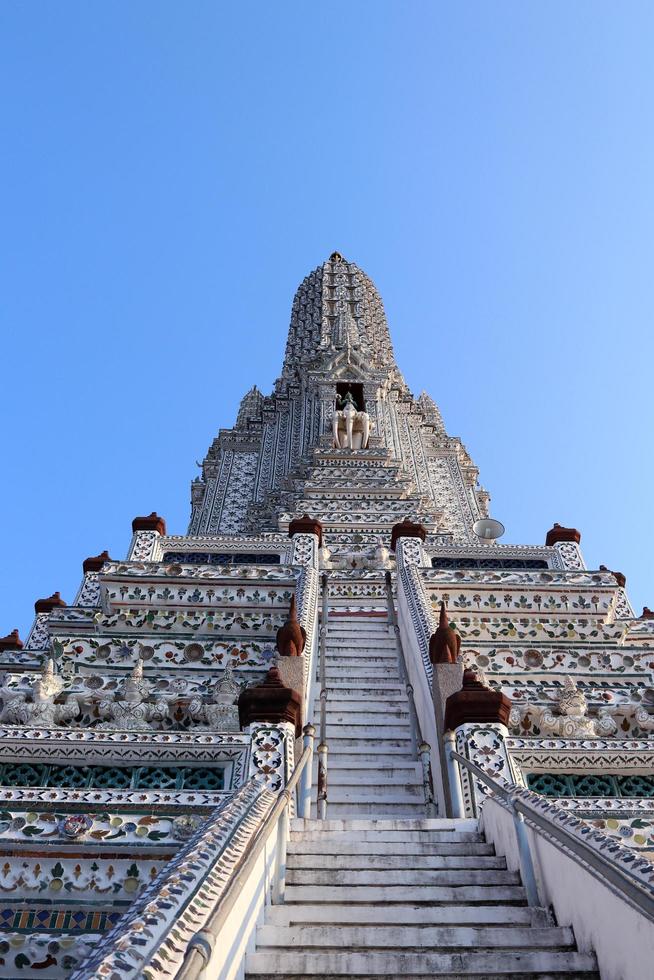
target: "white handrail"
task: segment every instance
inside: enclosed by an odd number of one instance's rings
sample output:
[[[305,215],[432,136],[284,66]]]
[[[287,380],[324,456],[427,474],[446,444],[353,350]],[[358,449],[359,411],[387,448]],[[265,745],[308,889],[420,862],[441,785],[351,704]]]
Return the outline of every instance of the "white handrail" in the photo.
[[[539,904],[535,873],[528,836],[525,829],[525,824],[602,880],[610,883],[626,901],[649,919],[654,921],[654,889],[636,876],[630,869],[601,853],[567,828],[556,823],[554,819],[538,811],[537,805],[541,802],[541,798],[529,790],[507,784],[503,785],[461,754],[452,749],[449,756],[459,767],[463,766],[490,789],[496,801],[511,811],[514,818],[520,856],[520,865],[529,904]],[[566,818],[570,817],[562,808],[548,800],[548,808]]]

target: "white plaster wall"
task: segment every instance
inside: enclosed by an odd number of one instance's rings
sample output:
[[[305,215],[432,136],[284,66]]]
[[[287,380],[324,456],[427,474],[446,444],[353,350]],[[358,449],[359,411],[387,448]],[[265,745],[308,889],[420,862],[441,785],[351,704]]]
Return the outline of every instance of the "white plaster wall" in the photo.
[[[256,938],[256,927],[263,924],[266,905],[270,902],[271,882],[275,870],[276,856],[277,827],[273,826],[268,835],[263,849],[242,890],[223,925],[217,938],[210,961],[200,975],[199,980],[243,980],[245,973],[245,954],[254,951]]]
[[[434,708],[430,686],[425,670],[417,639],[414,632],[410,614],[399,575],[398,578],[397,599],[398,623],[408,677],[413,688],[416,711],[423,738],[431,747],[431,759],[434,789],[437,800],[439,814],[446,813],[445,806]]]
[[[570,857],[532,830],[528,829],[541,901],[553,907],[559,925],[573,927],[579,951],[584,952],[594,951],[597,957],[602,980],[645,980],[654,975],[654,925],[613,890]],[[487,799],[483,806],[482,823],[487,839],[493,843],[498,854],[506,855],[509,870],[519,870],[518,848],[511,815],[493,799]]]

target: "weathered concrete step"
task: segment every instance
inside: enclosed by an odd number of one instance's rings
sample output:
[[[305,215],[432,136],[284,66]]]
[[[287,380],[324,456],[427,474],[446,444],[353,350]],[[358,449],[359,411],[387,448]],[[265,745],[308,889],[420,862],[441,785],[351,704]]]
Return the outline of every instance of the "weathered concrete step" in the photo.
[[[372,684],[361,682],[357,679],[343,679],[329,683],[328,697],[348,699],[361,699],[368,695],[377,698],[401,699],[404,692],[398,681],[388,681],[383,679]]]
[[[400,710],[370,712],[366,710],[355,711],[331,710],[328,704],[326,714],[329,735],[332,726],[343,726],[348,729],[354,728],[353,734],[357,734],[357,729],[362,727],[378,729],[386,729],[386,725],[403,725],[411,732],[411,720],[409,712]],[[316,709],[316,718],[319,714],[318,708]]]
[[[378,767],[373,765],[375,760],[379,761],[379,756],[374,756],[369,762],[359,754],[342,753],[329,750],[329,768],[356,771],[359,776],[369,775],[374,778],[379,774],[383,775],[392,772],[404,771],[421,772],[421,764],[415,758],[411,759],[394,758],[388,761],[384,760]],[[317,752],[315,752],[313,759],[314,769],[317,765]]]
[[[408,700],[407,696],[396,695],[392,697],[387,697],[376,695],[366,695],[365,689],[361,689],[350,695],[343,694],[340,690],[337,692],[332,690],[327,692],[327,706],[329,710],[355,711],[360,710],[384,712],[398,710],[408,711]],[[314,711],[318,712],[320,705],[320,700],[317,696],[314,700]]]
[[[390,854],[374,854],[364,853],[350,854],[334,853],[320,854],[297,853],[289,848],[288,867],[296,869],[409,870],[506,870],[506,859],[502,856],[458,855]]]
[[[596,961],[593,956],[579,953],[537,950],[524,952],[503,951],[499,952],[416,953],[364,952],[336,951],[327,953],[277,952],[257,952],[246,956],[245,976],[266,976],[281,979],[349,977],[365,978],[414,976],[421,977],[447,976],[451,980],[468,977],[497,978],[511,976],[529,980],[534,977],[544,980],[549,976],[596,977]]]
[[[330,797],[328,804],[328,810],[331,816],[348,819],[365,816],[376,818],[386,817],[405,818],[418,817],[425,812],[425,802],[407,803],[387,803],[381,799],[374,802],[333,802]],[[314,819],[317,815],[315,804],[312,804],[311,812]]]
[[[327,732],[327,742],[330,746],[333,740],[341,741],[348,739],[375,741],[381,736],[387,740],[401,739],[411,741],[411,728],[409,722],[399,719],[391,723],[376,723],[371,719],[361,719],[359,723],[354,723],[333,721],[329,726]]]
[[[418,803],[424,806],[424,795],[422,783],[418,784],[386,784],[382,786],[366,785],[361,786],[342,784],[340,785],[330,778],[328,784],[328,805],[343,803],[360,804],[382,804],[386,806],[398,804],[411,804]]]
[[[332,838],[323,840],[298,840],[294,837],[288,843],[288,854],[362,856],[402,856],[408,863],[413,860],[423,859],[428,860],[434,857],[464,856],[473,857],[494,856],[494,849],[491,844],[470,842],[452,843],[422,843],[414,841],[407,841],[399,845],[395,842],[383,841],[336,841]]]
[[[328,656],[339,655],[354,657],[372,655],[378,655],[390,659],[397,659],[397,649],[395,640],[363,638],[329,637],[326,642],[326,649]]]
[[[412,741],[409,735],[405,737],[395,736],[388,738],[379,738],[371,734],[368,728],[368,737],[351,738],[343,737],[336,733],[328,733],[328,740],[329,750],[353,752],[359,749],[363,752],[372,752],[375,748],[380,753],[400,753],[410,757],[412,745]]]
[[[326,666],[328,670],[334,667],[363,667],[371,666],[377,668],[382,666],[391,669],[397,669],[397,661],[395,656],[385,656],[375,649],[370,651],[359,651],[355,654],[351,654],[344,652],[338,652],[332,651],[327,653]]]
[[[484,837],[479,833],[478,820],[471,818],[432,818],[401,820],[378,820],[362,819],[340,820],[329,819],[322,821],[317,828],[315,821],[292,817],[291,828],[292,832],[301,832],[311,835],[308,839],[322,837],[327,833],[340,835],[347,834],[346,839],[356,840],[379,839],[378,834],[392,834],[389,839],[398,841],[415,839],[430,842],[444,840],[456,841],[469,840],[484,842]],[[425,833],[431,836],[425,838]]]
[[[373,684],[381,680],[393,680],[398,684],[398,674],[396,666],[390,667],[379,665],[357,666],[336,665],[332,666],[327,660],[325,674],[328,685],[333,681],[347,679],[354,679],[369,682]]]
[[[454,926],[476,925],[497,926],[543,926],[546,922],[546,912],[542,909],[537,909],[524,905],[472,905],[434,906],[410,904],[403,905],[399,904],[387,905],[383,903],[375,905],[319,904],[268,906],[266,910],[266,923],[283,926],[302,924],[384,925],[390,927],[403,924],[409,925]]]
[[[409,710],[408,701],[390,700],[386,703],[382,700],[369,699],[347,700],[333,699],[328,697],[326,704],[328,713],[336,714],[357,715],[368,714],[372,715],[391,716],[398,714],[409,717]],[[314,717],[318,716],[320,709],[320,702],[317,698],[314,704]]]
[[[525,900],[524,888],[517,886],[483,885],[376,885],[350,885],[345,888],[341,885],[328,885],[315,883],[311,885],[293,884],[287,885],[285,896],[286,902],[299,902],[314,903],[325,902],[342,904],[346,897],[348,903],[391,903],[396,902],[404,904],[408,902],[419,903],[465,904],[478,902],[484,904],[513,902],[522,904]]]
[[[441,869],[416,870],[416,869],[361,870],[346,868],[308,869],[289,869],[287,873],[287,882],[292,885],[363,886],[429,886],[504,886],[519,885],[520,878],[517,872],[493,869],[486,870],[470,869],[457,870]]]
[[[377,772],[370,772],[367,768],[359,770],[351,769],[343,769],[337,766],[333,766],[330,758],[328,773],[329,773],[329,787],[338,785],[345,786],[356,786],[367,787],[372,786],[389,787],[410,785],[411,786],[417,785],[422,786],[422,775],[419,769],[389,769]],[[314,768],[317,777],[317,764]]]
[[[344,769],[372,769],[379,761],[379,756],[375,753],[368,750],[352,748],[348,749],[338,749],[330,740],[329,745],[329,768]],[[402,754],[392,753],[392,759],[385,760],[385,765],[380,770],[391,768],[395,769],[401,766],[415,766],[414,757],[408,749]]]
[[[257,950],[266,947],[318,948],[346,949],[351,948],[365,950],[383,949],[408,950],[413,947],[424,947],[436,950],[454,947],[473,950],[500,948],[524,951],[540,948],[571,949],[574,945],[574,936],[571,928],[492,927],[440,926],[429,923],[419,927],[367,926],[313,926],[303,925],[292,927],[265,925],[257,929],[256,942]]]
[[[407,704],[403,705],[370,708],[366,702],[350,702],[339,708],[335,705],[339,702],[330,703],[327,699],[326,708],[328,713],[336,717],[344,716],[344,723],[361,724],[361,720],[383,725],[385,718],[395,722],[398,717],[403,720],[408,719],[410,722],[410,715]],[[320,706],[316,705],[314,709],[314,717],[318,718],[320,711]],[[360,707],[353,707],[349,705],[360,703]]]

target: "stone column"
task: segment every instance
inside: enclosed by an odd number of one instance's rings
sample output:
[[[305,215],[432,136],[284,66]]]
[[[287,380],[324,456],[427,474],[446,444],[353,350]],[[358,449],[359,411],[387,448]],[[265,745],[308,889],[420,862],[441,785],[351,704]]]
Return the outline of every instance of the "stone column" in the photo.
[[[555,523],[547,533],[545,542],[546,546],[555,548],[559,554],[564,569],[574,570],[586,570],[586,565],[579,547],[582,534],[576,528],[567,528]]]
[[[444,723],[445,731],[445,741],[448,745],[448,752],[454,741],[456,750],[493,777],[513,782],[505,741],[508,734],[508,724],[511,707],[511,700],[500,691],[489,688],[470,670],[465,670],[463,677],[463,684],[460,690],[449,696],[446,702]],[[474,816],[478,814],[478,802],[488,792],[483,783],[475,780],[465,768],[453,765],[448,758],[448,771],[454,779],[460,777],[465,816]]]
[[[166,527],[165,520],[153,511],[149,516],[136,517],[132,522],[133,535],[128,554],[128,560],[149,562],[160,560],[162,552],[160,545],[160,538],[166,534]]]
[[[100,592],[99,573],[105,562],[113,561],[106,550],[97,555],[89,557],[83,561],[83,569],[84,577],[77,595],[75,601],[74,605],[94,607],[100,605]]]
[[[304,632],[303,656],[299,665],[289,663],[289,658],[281,659],[279,665],[284,682],[302,692],[305,713],[309,713],[310,681],[315,651],[318,613],[319,575],[319,550],[322,545],[323,538],[321,522],[306,515],[290,522],[288,533],[293,543],[291,565],[300,566],[301,571],[296,586],[295,601],[299,626]]]

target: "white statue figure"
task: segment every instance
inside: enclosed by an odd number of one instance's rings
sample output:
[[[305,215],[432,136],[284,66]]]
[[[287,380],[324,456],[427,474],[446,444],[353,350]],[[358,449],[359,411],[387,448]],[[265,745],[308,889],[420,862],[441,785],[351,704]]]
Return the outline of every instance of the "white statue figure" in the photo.
[[[342,408],[339,410],[335,408],[333,416],[333,431],[334,447],[352,450],[367,449],[372,422],[367,412],[357,410],[353,395],[348,391],[342,399]]]
[[[100,702],[98,709],[101,716],[110,718],[110,720],[102,723],[97,727],[104,729],[124,729],[145,731],[151,729],[151,721],[162,721],[168,716],[168,703],[162,699],[152,703],[146,702],[151,686],[144,678],[143,661],[139,658],[135,666],[113,699],[107,699]]]
[[[223,676],[216,682],[209,701],[204,701],[198,697],[193,699],[189,705],[189,712],[193,718],[205,722],[204,726],[207,730],[226,732],[236,732],[240,731],[238,707],[236,703],[240,689],[239,685],[234,681],[232,664],[227,663]]]
[[[13,697],[7,688],[8,697],[5,701],[0,720],[14,724],[45,728],[51,728],[77,717],[80,709],[76,699],[69,697],[62,704],[55,704],[55,698],[63,689],[63,680],[56,674],[53,659],[49,657],[45,662],[40,676],[31,684],[28,692],[14,693]],[[28,700],[28,693],[31,693],[31,700]]]
[[[544,706],[525,704],[521,705],[515,704],[511,711],[510,725],[514,727],[519,726],[523,718],[528,714],[533,718],[534,725],[538,727],[542,735],[581,739],[611,736],[617,732],[617,726],[612,718],[600,716],[595,718],[587,716],[588,706],[586,697],[570,676],[564,678],[564,688],[557,700],[558,715],[548,706]]]

